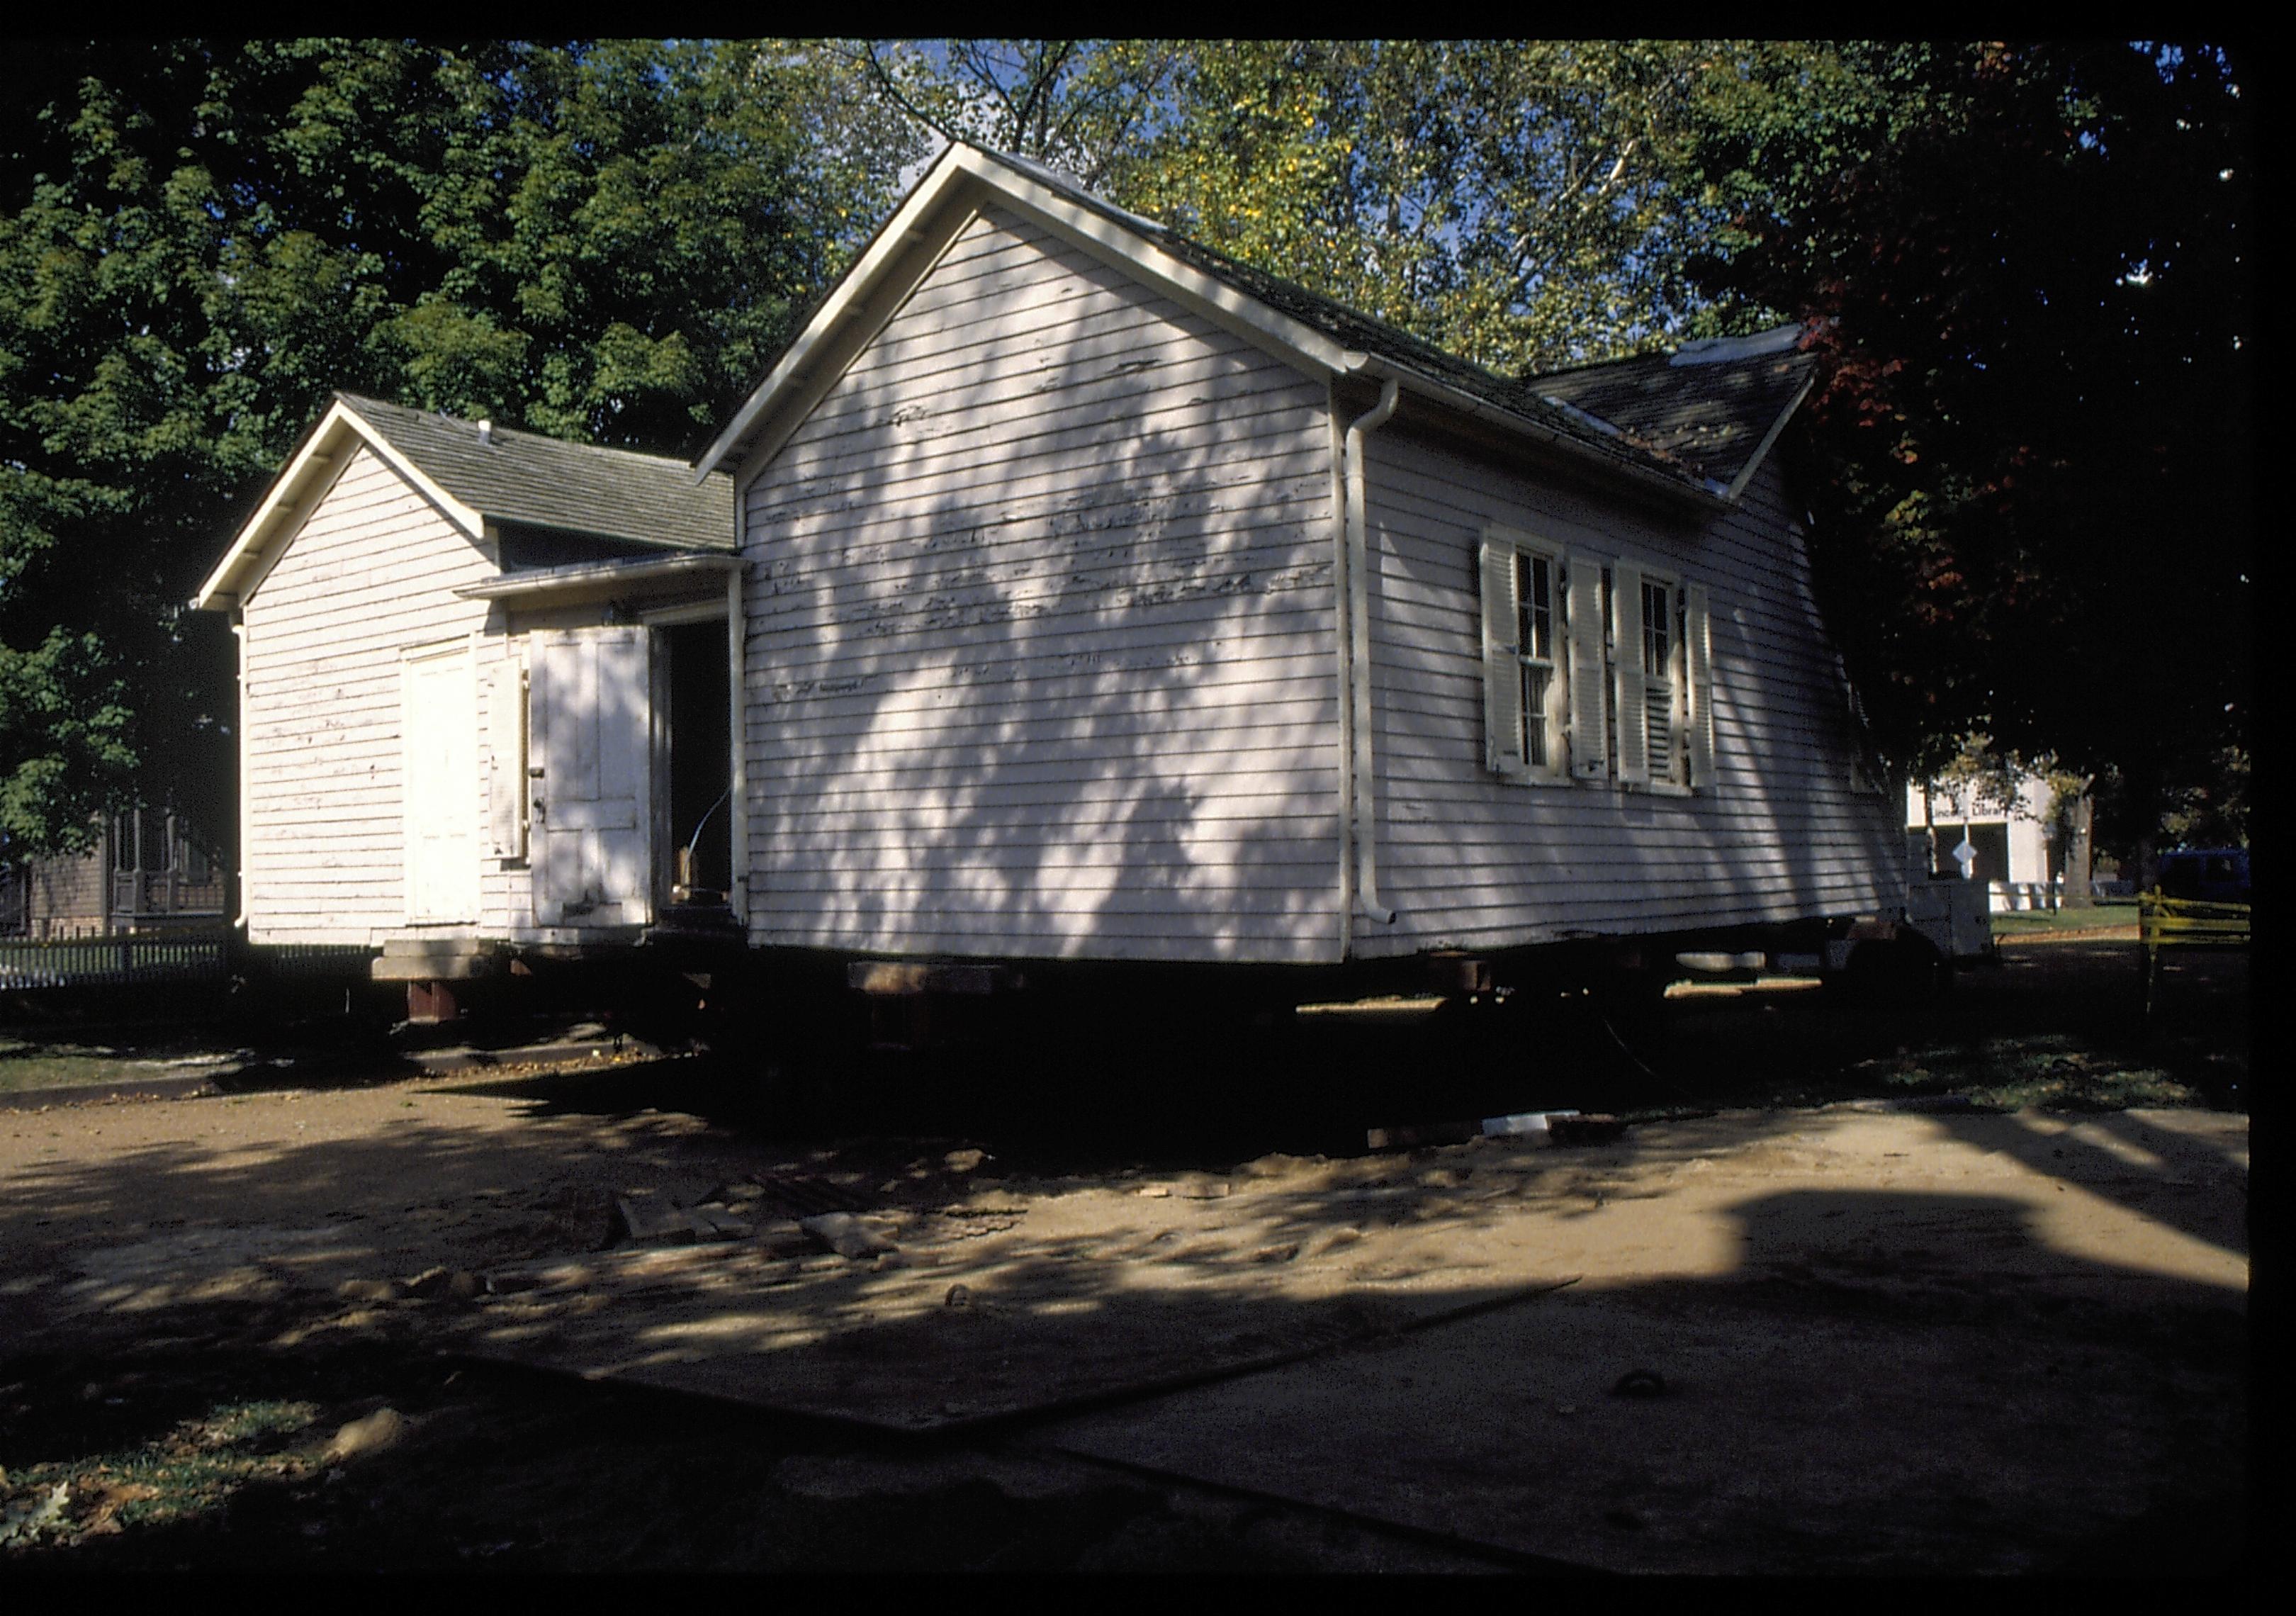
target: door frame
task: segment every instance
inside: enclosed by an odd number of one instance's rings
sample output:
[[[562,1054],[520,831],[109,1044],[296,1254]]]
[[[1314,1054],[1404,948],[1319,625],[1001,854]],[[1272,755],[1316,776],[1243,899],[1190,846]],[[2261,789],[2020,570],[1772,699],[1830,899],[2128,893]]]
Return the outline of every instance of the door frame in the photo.
[[[480,859],[480,829],[476,811],[480,776],[474,643],[468,635],[455,640],[405,648],[400,654],[401,712],[400,752],[402,915],[406,924],[443,926],[476,924],[481,917],[482,874]],[[416,880],[416,855],[419,843],[416,778],[432,783],[453,774],[467,755],[463,838],[469,841],[471,856],[457,873],[451,911],[425,914],[418,900],[423,890]],[[447,670],[455,679],[461,717],[416,700],[417,668],[460,662],[459,668]],[[450,750],[436,767],[418,769],[417,757],[429,754],[415,744],[419,722],[425,733],[442,737]],[[447,822],[453,824],[454,781],[445,780]]]
[[[728,735],[730,790],[727,802],[730,871],[726,901],[735,919],[746,928],[749,916],[748,793],[744,660],[746,649],[745,615],[742,595],[742,571],[737,568],[727,573],[726,592],[719,600],[682,603],[640,611],[637,619],[650,628],[680,627],[716,620],[725,622],[728,644]],[[668,783],[664,779],[660,786],[666,799]]]

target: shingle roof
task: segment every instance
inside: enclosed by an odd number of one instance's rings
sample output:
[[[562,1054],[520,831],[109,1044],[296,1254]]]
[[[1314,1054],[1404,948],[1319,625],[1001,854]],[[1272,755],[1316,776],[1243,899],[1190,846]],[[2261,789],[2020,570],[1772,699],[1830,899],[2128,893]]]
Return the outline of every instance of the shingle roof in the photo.
[[[1733,485],[1812,376],[1816,357],[1792,346],[1797,328],[1786,327],[1758,337],[1687,344],[1674,354],[1647,356],[1533,376],[1524,385],[1617,425],[1721,486]]]
[[[494,426],[488,441],[480,441],[479,423],[340,392],[336,397],[367,421],[450,496],[483,514],[504,521],[679,548],[729,551],[734,545],[734,513],[731,477],[715,472],[697,485],[689,461],[634,451],[574,444],[521,431]]]

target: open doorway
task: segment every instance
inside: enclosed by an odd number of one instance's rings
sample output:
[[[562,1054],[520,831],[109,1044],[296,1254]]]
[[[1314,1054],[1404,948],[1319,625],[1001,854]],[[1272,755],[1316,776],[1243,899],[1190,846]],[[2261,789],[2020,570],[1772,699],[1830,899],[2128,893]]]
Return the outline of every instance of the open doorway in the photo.
[[[726,904],[732,877],[730,790],[732,781],[728,647],[722,619],[657,628],[656,644],[666,669],[663,684],[668,692],[667,757],[668,834],[662,882],[672,905],[722,906]]]

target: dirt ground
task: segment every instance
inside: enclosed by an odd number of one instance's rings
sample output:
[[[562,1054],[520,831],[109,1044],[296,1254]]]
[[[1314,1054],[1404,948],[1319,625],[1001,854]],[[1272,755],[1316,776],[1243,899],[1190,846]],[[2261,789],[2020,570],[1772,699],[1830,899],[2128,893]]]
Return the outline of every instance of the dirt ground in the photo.
[[[2179,966],[2150,1024],[2135,1018],[2127,947],[2046,940],[1923,1005],[1843,1005],[1790,983],[1679,990],[1636,1021],[1390,1004],[1316,1013],[1206,1047],[1177,1019],[1029,1052],[882,1060],[814,1072],[807,1106],[708,1061],[583,1061],[325,1085],[325,1072],[246,1061],[221,1095],[0,1112],[0,1564],[13,1570],[230,1568],[1964,1572],[2231,1570],[2245,1554],[2249,1395],[2245,957]],[[1549,1107],[1611,1112],[1629,1124],[1609,1141],[1547,1144],[1525,1136],[1372,1153],[1363,1130]]]

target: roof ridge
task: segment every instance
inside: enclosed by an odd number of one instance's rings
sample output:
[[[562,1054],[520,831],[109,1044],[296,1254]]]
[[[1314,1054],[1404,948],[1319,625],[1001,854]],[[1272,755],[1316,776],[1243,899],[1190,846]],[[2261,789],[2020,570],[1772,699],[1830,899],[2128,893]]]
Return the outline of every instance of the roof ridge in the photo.
[[[1655,349],[1623,355],[1605,359],[1584,361],[1547,370],[1527,371],[1518,379],[1526,385],[1552,379],[1576,375],[1593,371],[1656,360],[1662,362],[1669,357],[1664,350]]]
[[[1398,345],[1420,350],[1449,365],[1470,368],[1504,387],[1522,387],[1525,378],[1508,375],[1351,304],[1188,235],[1167,223],[1146,218],[1103,198],[1075,178],[1040,162],[984,146],[973,147],[1023,173],[1083,200],[1102,212],[1117,216],[1135,228],[1163,238],[1189,254],[1201,255],[1279,289],[1328,306],[1340,314],[1395,340]]]
[[[1795,341],[1777,341],[1788,332],[1800,331],[1800,323],[1789,322],[1757,332],[1734,337],[1696,339],[1677,341],[1670,348],[1652,349],[1544,371],[1526,372],[1521,379],[1526,384],[1631,365],[1657,362],[1678,367],[1683,363],[1718,365],[1767,359],[1788,359],[1805,356]],[[1682,355],[1698,355],[1702,349],[1722,349],[1718,357],[1683,360]],[[1741,352],[1729,350],[1729,345],[1748,345],[1759,343],[1775,345]]]
[[[511,427],[489,421],[485,423],[494,435],[515,437],[552,447],[597,455],[634,458],[652,463],[681,467],[690,472],[693,463],[689,456],[568,439],[523,428]],[[417,418],[433,420],[454,426],[476,430],[482,422],[469,418],[452,415],[444,411],[424,409],[336,389],[336,397],[357,407],[385,409]]]

